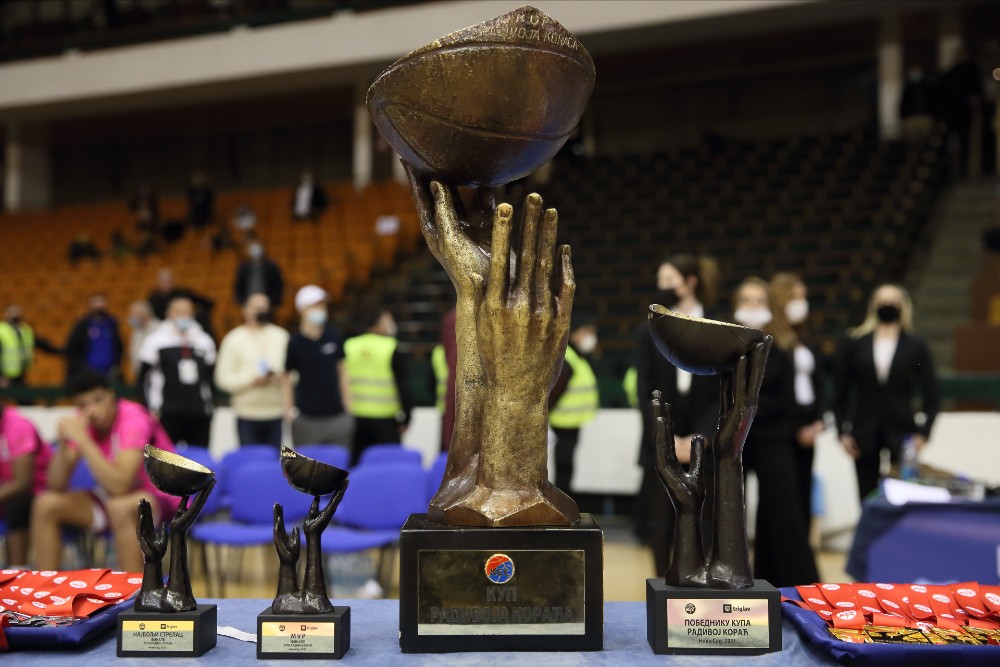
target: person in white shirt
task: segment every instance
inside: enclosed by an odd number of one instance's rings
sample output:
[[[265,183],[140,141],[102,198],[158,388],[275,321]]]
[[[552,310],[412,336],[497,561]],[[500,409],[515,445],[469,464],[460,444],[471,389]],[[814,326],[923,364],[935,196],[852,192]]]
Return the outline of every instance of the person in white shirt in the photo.
[[[137,377],[138,389],[150,411],[157,415],[162,425],[175,444],[183,442],[190,446],[208,447],[214,406],[211,380],[213,367],[216,361],[216,344],[195,319],[195,306],[190,298],[176,296],[168,305],[167,318],[145,341],[140,351],[140,365]]]
[[[270,301],[265,294],[255,293],[248,297],[243,308],[244,324],[229,332],[222,341],[215,370],[215,384],[231,396],[231,404],[237,418],[237,428],[241,445],[256,444],[280,446],[282,437],[283,407],[283,383],[288,381],[284,373],[289,334],[286,330],[269,322]]]
[[[295,221],[309,219],[317,223],[328,203],[328,199],[324,190],[315,182],[311,171],[302,171],[300,182],[294,193],[292,201],[292,214]]]

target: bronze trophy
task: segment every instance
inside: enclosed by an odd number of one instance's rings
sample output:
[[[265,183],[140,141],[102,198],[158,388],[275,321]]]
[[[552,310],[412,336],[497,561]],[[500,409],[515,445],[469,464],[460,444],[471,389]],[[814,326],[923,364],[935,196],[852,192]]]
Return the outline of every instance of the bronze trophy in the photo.
[[[257,616],[257,657],[271,659],[296,659],[311,658],[341,659],[350,647],[350,607],[332,605],[327,594],[321,543],[322,533],[329,524],[348,487],[347,471],[302,455],[287,447],[281,447],[281,468],[290,485],[298,491],[314,497],[302,527],[306,540],[306,564],[301,587],[299,583],[297,567],[300,551],[299,527],[293,527],[291,534],[286,532],[282,504],[274,504],[274,541],[280,563],[276,595],[270,607]],[[331,496],[321,511],[322,496]]]
[[[671,556],[665,579],[647,579],[647,639],[656,654],[703,654],[754,655],[781,650],[780,594],[769,582],[753,579],[750,567],[746,532],[742,450],[755,413],[772,338],[761,331],[723,322],[685,316],[655,304],[650,306],[649,325],[654,346],[675,366],[692,374],[721,375],[720,424],[711,444],[713,466],[704,466],[706,441],[703,435],[693,435],[690,465],[686,471],[676,456],[670,406],[662,402],[660,392],[654,390],[651,402],[657,471],[676,513]],[[702,532],[706,488],[714,488],[711,507],[713,532],[712,548],[706,553]]]
[[[217,605],[198,603],[193,596],[187,560],[187,533],[197,518],[216,482],[213,471],[178,454],[146,444],[144,451],[144,468],[152,483],[163,492],[183,498],[172,520],[161,522],[158,532],[154,527],[151,506],[141,499],[138,509],[137,537],[144,557],[143,582],[134,607],[118,616],[117,656],[122,657],[198,657],[217,645]],[[171,553],[168,582],[163,584],[162,561],[169,543]]]
[[[563,364],[575,286],[569,246],[556,247],[557,212],[531,193],[518,217],[509,203],[495,203],[493,188],[526,176],[553,157],[577,125],[593,89],[595,74],[590,54],[559,23],[533,7],[525,7],[445,36],[401,58],[377,78],[368,92],[368,109],[383,138],[403,157],[427,245],[449,275],[456,290],[456,420],[444,479],[426,514],[412,515],[403,528],[400,547],[400,644],[403,651],[600,650],[603,644],[603,543],[601,530],[589,515],[581,516],[573,500],[549,482],[547,467],[548,394]]]

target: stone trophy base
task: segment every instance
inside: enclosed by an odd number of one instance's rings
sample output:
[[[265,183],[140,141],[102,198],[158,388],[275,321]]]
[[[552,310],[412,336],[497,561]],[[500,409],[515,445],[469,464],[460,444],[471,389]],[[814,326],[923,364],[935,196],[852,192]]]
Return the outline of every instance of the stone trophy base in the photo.
[[[350,648],[350,606],[335,606],[333,612],[322,614],[274,614],[270,607],[257,616],[257,659],[341,659]]]
[[[423,514],[413,514],[402,528],[400,546],[400,647],[403,652],[512,651],[594,651],[603,649],[603,533],[592,517],[584,514],[577,525],[565,527],[496,528],[473,528],[449,526],[429,522]]]
[[[187,612],[147,612],[130,609],[119,614],[117,618],[117,645],[116,656],[121,657],[199,657],[217,645],[217,606],[213,604],[199,604],[195,610]]]
[[[647,579],[647,639],[655,654],[698,655],[756,655],[779,651],[782,647],[780,602],[780,592],[764,580],[755,580],[753,587],[746,589],[683,588],[666,585],[664,579]]]

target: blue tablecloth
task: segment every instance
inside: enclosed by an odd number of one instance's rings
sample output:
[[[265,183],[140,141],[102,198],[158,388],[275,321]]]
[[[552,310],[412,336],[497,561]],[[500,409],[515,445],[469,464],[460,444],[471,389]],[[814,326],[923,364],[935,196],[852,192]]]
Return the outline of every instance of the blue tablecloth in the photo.
[[[1000,543],[1000,499],[991,499],[981,502],[957,502],[942,504],[913,503],[900,506],[891,505],[884,497],[877,497],[865,502],[845,571],[859,581],[882,582],[924,582],[977,581],[984,584],[998,584],[998,547]]]
[[[351,608],[351,648],[341,664],[380,667],[388,665],[427,666],[448,665],[482,665],[498,661],[503,664],[536,664],[554,667],[577,665],[628,665],[634,667],[645,665],[732,665],[734,657],[656,656],[645,641],[646,613],[644,603],[605,603],[605,651],[589,653],[534,653],[491,655],[478,653],[434,654],[401,654],[398,647],[398,600],[336,600],[337,604],[348,604]],[[0,659],[18,666],[65,664],[75,667],[105,667],[109,664],[148,667],[153,664],[186,665],[237,665],[248,667],[254,664],[290,664],[295,661],[256,661],[256,645],[220,636],[217,647],[199,659],[115,659],[115,637],[113,631],[87,647],[71,651],[22,651]],[[785,621],[782,630],[784,651],[751,658],[739,658],[760,666],[836,664],[804,643],[789,622]],[[203,601],[219,604],[218,622],[253,634],[256,629],[256,616],[270,603],[263,600],[227,599]]]

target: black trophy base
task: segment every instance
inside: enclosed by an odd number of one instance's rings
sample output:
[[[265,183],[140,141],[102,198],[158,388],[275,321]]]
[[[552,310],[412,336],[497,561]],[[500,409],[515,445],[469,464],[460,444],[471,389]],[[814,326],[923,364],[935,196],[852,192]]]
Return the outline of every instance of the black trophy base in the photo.
[[[350,648],[350,606],[335,606],[333,612],[322,614],[275,614],[270,607],[257,616],[257,659],[341,659]]]
[[[194,611],[170,613],[138,611],[132,608],[117,615],[117,657],[199,657],[217,645],[217,606],[213,604],[199,604]]]
[[[594,651],[603,649],[603,533],[590,515],[583,515],[577,525],[565,527],[496,528],[473,528],[449,526],[429,522],[423,514],[412,514],[402,529],[400,544],[400,645],[402,652],[527,651]]]
[[[780,592],[765,580],[755,580],[753,587],[745,589],[684,588],[666,585],[664,579],[647,579],[647,639],[655,654],[698,655],[758,655],[782,650]]]

